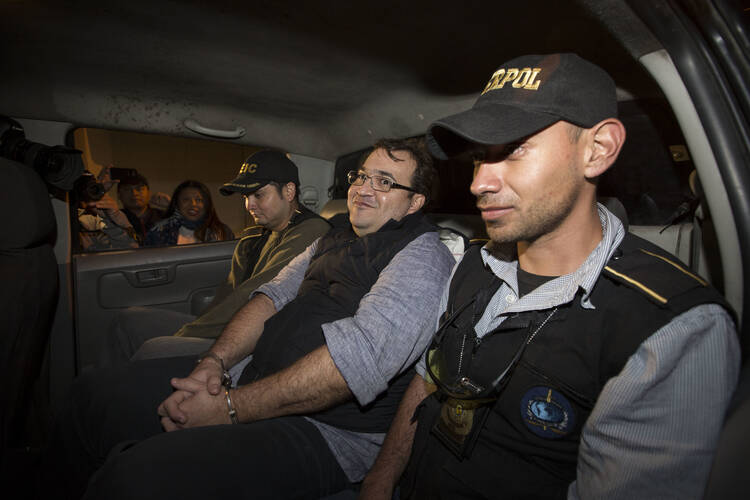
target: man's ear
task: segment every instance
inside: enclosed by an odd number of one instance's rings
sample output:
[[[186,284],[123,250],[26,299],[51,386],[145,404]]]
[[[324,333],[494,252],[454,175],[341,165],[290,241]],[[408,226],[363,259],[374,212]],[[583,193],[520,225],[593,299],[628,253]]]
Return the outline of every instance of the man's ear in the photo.
[[[296,186],[293,182],[289,182],[284,186],[283,195],[284,193],[284,198],[289,202],[290,202],[295,198],[296,192]]]
[[[409,208],[407,212],[407,215],[414,213],[421,209],[424,205],[426,200],[425,196],[422,194],[414,193],[411,198]]]
[[[606,171],[615,161],[625,141],[626,133],[624,125],[617,118],[608,118],[600,122],[588,130],[586,149],[586,163],[584,174],[586,178],[591,179],[598,177]]]

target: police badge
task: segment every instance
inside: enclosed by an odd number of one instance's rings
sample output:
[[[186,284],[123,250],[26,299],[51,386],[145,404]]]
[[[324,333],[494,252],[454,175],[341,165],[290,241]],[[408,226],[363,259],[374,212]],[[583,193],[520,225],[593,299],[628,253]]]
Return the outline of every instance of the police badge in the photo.
[[[445,446],[460,459],[469,456],[491,407],[488,403],[494,402],[495,398],[489,398],[473,400],[461,400],[447,397],[442,403],[440,413],[432,431]]]

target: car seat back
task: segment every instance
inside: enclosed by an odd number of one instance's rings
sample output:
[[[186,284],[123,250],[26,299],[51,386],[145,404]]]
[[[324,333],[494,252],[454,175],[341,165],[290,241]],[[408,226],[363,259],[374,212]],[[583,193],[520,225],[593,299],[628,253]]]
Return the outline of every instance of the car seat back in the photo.
[[[2,325],[0,339],[0,372],[6,384],[0,394],[0,428],[3,451],[12,446],[25,445],[27,419],[35,382],[39,377],[58,297],[58,269],[53,250],[56,223],[47,188],[35,170],[23,164],[0,158],[0,211],[3,215],[3,228],[0,232],[0,273],[3,285],[0,289],[0,321]]]

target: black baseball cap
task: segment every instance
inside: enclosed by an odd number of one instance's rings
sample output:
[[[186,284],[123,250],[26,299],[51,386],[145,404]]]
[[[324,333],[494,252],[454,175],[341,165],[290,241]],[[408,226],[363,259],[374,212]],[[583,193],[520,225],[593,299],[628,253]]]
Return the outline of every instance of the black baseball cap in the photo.
[[[140,173],[135,172],[131,175],[124,176],[119,178],[119,182],[118,187],[123,186],[129,185],[140,186],[144,186],[149,187],[147,179]]]
[[[299,179],[297,166],[283,152],[274,150],[263,150],[251,154],[241,166],[238,176],[230,182],[223,185],[219,190],[224,195],[230,195],[237,191],[243,194],[251,194],[271,182],[277,182],[281,184],[292,182],[299,186]]]
[[[533,134],[561,120],[569,122],[584,128],[589,128],[604,119],[617,116],[616,86],[612,78],[601,68],[572,53],[522,56],[505,63],[495,72],[471,109],[439,120],[430,125],[427,134],[427,144],[430,151],[436,158],[446,159],[466,151],[472,143],[487,145],[507,144]]]

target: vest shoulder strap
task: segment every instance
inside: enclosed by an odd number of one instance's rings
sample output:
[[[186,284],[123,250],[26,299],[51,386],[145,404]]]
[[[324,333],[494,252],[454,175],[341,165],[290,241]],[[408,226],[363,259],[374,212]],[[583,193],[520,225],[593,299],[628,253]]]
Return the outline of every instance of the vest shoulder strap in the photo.
[[[450,283],[449,288],[448,306],[443,319],[450,317],[454,312],[463,308],[467,302],[474,301],[473,311],[483,311],[490,300],[501,284],[501,280],[490,270],[486,267],[482,259],[480,250],[484,244],[476,244],[472,241],[457,268]]]
[[[603,270],[603,276],[620,283],[638,292],[659,307],[669,309],[679,314],[696,305],[704,303],[716,303],[724,307],[733,315],[732,309],[720,293],[713,288],[710,284],[691,270],[674,256],[646,240],[628,232],[623,241]]]

